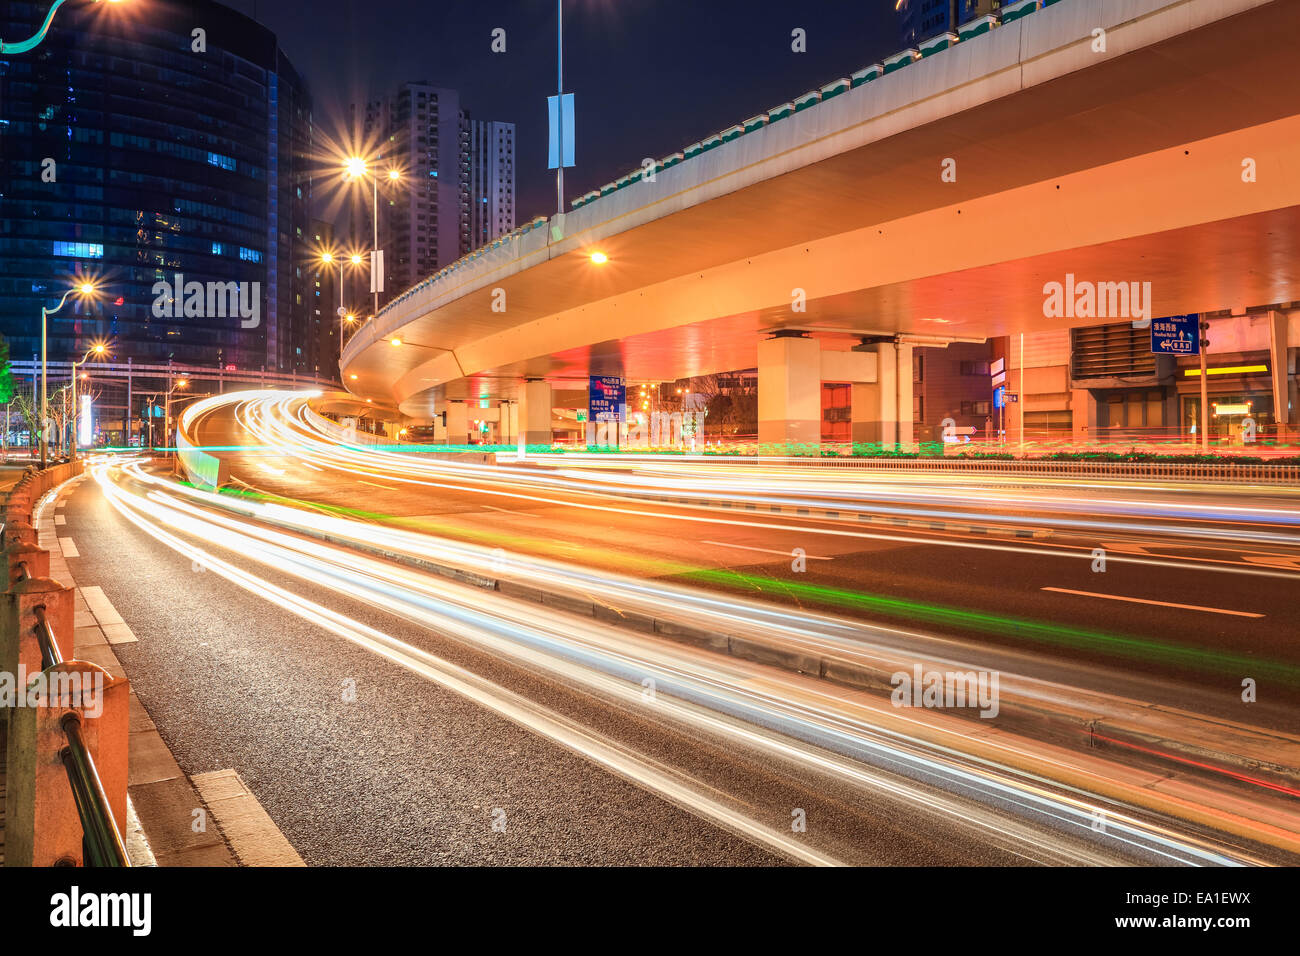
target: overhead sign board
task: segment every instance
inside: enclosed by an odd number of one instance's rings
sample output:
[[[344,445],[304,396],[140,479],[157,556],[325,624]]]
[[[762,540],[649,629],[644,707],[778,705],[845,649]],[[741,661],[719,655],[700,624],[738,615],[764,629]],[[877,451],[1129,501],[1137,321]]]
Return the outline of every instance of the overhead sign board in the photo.
[[[1150,326],[1151,339],[1150,352],[1158,354],[1183,355],[1198,355],[1200,351],[1199,314],[1187,314],[1152,319]]]
[[[589,376],[589,420],[593,422],[615,422],[622,421],[622,415],[626,405],[626,384],[624,378],[617,376]]]

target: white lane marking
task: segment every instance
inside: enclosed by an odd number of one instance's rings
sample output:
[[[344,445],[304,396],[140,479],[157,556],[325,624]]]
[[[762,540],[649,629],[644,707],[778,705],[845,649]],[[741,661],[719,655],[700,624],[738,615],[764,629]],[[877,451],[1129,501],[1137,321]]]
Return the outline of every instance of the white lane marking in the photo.
[[[519,512],[494,506],[492,505],[482,504],[481,507],[498,512],[509,514],[518,514]]]
[[[1045,591],[1151,605],[1199,611],[1252,618],[1264,618],[1264,614],[1161,601],[1077,590],[1052,587],[1044,587],[1040,589]]]
[[[61,526],[66,524],[66,517],[62,514],[56,514],[54,517],[54,524],[57,526]]]
[[[64,558],[80,557],[79,552],[72,538],[70,537],[59,537],[58,541]]]
[[[306,468],[317,471],[323,472],[325,469],[321,468],[317,466],[304,461],[300,461],[297,463]]]
[[[594,730],[590,730],[563,715],[424,650],[293,593],[194,546],[162,528],[157,515],[146,512],[139,503],[125,501],[126,494],[109,483],[102,467],[95,475],[118,513],[149,535],[241,587],[322,628],[438,684],[620,776],[689,811],[800,862],[816,865],[842,865],[839,861],[711,796],[713,790],[684,773],[679,773]],[[189,534],[202,533],[189,526]]]
[[[709,540],[702,540],[702,544],[759,552],[787,557],[791,557],[791,552],[779,550],[733,544]],[[831,557],[808,555],[804,556],[810,560],[832,560]]]
[[[388,486],[365,481],[361,479],[357,479],[358,483],[381,489],[386,491],[395,492],[399,489]]]

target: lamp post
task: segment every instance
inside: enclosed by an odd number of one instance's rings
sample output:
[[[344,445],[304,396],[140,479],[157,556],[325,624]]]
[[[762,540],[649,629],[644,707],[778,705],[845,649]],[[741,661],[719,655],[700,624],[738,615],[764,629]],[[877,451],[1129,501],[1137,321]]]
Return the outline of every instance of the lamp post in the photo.
[[[96,344],[90,348],[79,362],[74,362],[72,366],[72,413],[74,423],[72,445],[72,461],[78,460],[78,431],[76,423],[79,413],[77,405],[78,398],[77,393],[77,369],[87,361],[91,355],[102,355],[107,350],[103,344]]]
[[[372,183],[372,237],[373,241],[371,265],[372,275],[372,290],[374,298],[374,310],[377,315],[379,308],[378,300],[383,270],[379,261],[381,253],[378,246],[378,231],[377,227],[378,209],[378,177],[370,172],[367,160],[356,156],[345,159],[343,166],[345,179],[363,179],[368,176]],[[397,181],[401,175],[397,169],[390,169],[386,177],[391,181]]]
[[[557,132],[557,214],[564,214],[564,160],[563,149],[564,145],[563,124],[563,0],[557,0],[557,103],[556,108],[557,120],[560,126]]]
[[[320,261],[327,265],[337,261],[339,268],[339,306],[337,312],[340,323],[339,349],[340,369],[341,369],[344,347],[344,332],[346,325],[354,321],[355,316],[347,311],[344,304],[344,257],[335,255],[327,250],[320,254]],[[355,266],[360,266],[363,257],[356,253],[352,253],[347,258]]]
[[[39,30],[30,38],[24,41],[9,43],[0,40],[0,55],[18,54],[30,51],[40,44],[48,33],[56,11],[61,7],[65,0],[55,0]],[[121,0],[107,0],[111,3],[117,3]],[[93,0],[93,2],[101,2],[101,0]]]
[[[53,309],[42,308],[41,333],[41,401],[40,405],[41,423],[41,441],[40,450],[42,471],[48,466],[48,404],[47,381],[47,359],[48,355],[47,342],[48,316],[57,313],[64,305],[68,296],[74,294],[85,296],[95,293],[95,287],[89,283],[83,283],[82,285],[68,289],[60,299],[58,305]]]
[[[179,378],[174,385],[169,388],[165,394],[164,405],[164,413],[165,435],[167,442],[167,446],[170,450],[171,444],[170,415],[171,395],[178,389],[182,389],[188,386],[188,381],[184,378]]]

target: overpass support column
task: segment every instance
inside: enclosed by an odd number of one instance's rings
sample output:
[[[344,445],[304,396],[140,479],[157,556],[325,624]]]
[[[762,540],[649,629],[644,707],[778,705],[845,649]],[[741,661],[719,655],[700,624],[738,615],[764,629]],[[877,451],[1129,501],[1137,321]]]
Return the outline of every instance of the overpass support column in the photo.
[[[547,381],[528,380],[524,383],[520,393],[520,400],[517,415],[517,438],[519,442],[528,445],[544,445],[549,446],[552,442],[551,424],[553,412],[553,402],[552,389]]]
[[[518,429],[517,405],[511,402],[499,402],[499,438],[501,444],[512,444],[517,440]]]
[[[783,335],[762,340],[758,343],[758,426],[760,446],[798,444],[818,446],[821,438],[821,373],[820,342],[801,333],[796,335]]]
[[[910,446],[913,442],[913,346],[886,341],[868,343],[855,347],[854,351],[864,351],[876,354],[876,384],[855,383],[852,388],[852,439],[854,443],[877,444],[885,447]]]
[[[446,443],[450,445],[464,445],[468,443],[468,405],[463,402],[448,402],[446,412]]]
[[[1071,394],[1072,437],[1076,443],[1094,441],[1100,438],[1099,425],[1100,404],[1094,394],[1089,389],[1072,389]],[[1024,401],[1023,394],[1020,401]]]
[[[1288,347],[1288,332],[1289,318],[1287,313],[1280,311],[1268,312],[1270,335],[1270,353],[1269,368],[1274,400],[1274,411],[1275,421],[1280,425],[1295,424],[1294,411],[1291,406],[1294,383],[1291,373],[1290,354]]]

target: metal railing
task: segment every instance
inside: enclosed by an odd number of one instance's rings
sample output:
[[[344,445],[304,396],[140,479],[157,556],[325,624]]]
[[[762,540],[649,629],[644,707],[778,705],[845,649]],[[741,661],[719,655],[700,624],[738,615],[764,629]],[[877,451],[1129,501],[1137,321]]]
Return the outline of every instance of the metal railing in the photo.
[[[81,717],[76,713],[68,712],[59,722],[67,744],[58,753],[65,770],[83,831],[83,861],[90,867],[130,867],[131,863],[93,757],[83,738]],[[33,629],[40,649],[43,670],[48,670],[65,662],[44,604],[33,607],[36,623]],[[17,564],[20,580],[32,580],[30,566],[24,561]]]
[[[74,713],[68,713],[62,718],[61,727],[69,744],[59,753],[67,774],[83,829],[83,847],[84,859],[89,865],[99,867],[127,867],[131,865],[123,840],[115,822],[108,798],[92,757],[82,738],[80,717]]]

